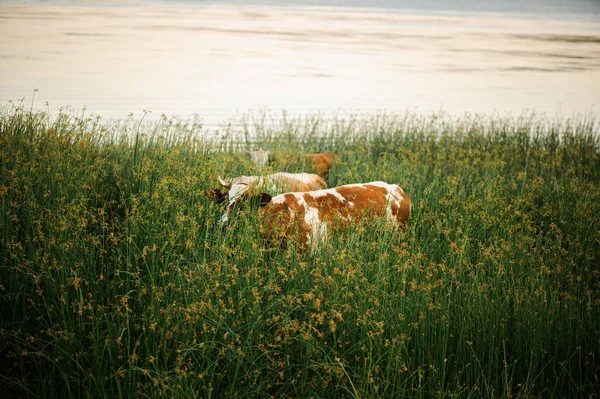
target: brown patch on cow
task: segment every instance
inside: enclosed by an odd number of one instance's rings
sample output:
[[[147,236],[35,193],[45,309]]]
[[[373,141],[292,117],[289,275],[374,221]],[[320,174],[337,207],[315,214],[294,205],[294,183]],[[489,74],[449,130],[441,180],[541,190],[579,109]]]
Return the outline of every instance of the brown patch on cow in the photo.
[[[384,212],[387,204],[386,197],[389,191],[385,188],[372,185],[365,185],[361,187],[350,187],[340,186],[337,190],[340,194],[354,205],[351,209],[352,209],[353,216],[357,216],[377,214]]]
[[[281,246],[285,246],[287,241],[291,237],[295,237],[301,248],[305,248],[308,240],[308,227],[304,222],[305,207],[299,203],[296,197],[292,194],[284,194],[284,203],[269,203],[268,206],[264,207],[259,210],[262,219],[261,228],[261,233],[266,240]]]
[[[309,207],[318,209],[321,220],[327,223],[335,222],[336,226],[343,224],[352,216],[353,210],[349,205],[347,201],[342,201],[333,194],[327,193],[316,198],[309,194],[304,194],[303,197]]]
[[[399,213],[397,216],[397,220],[402,224],[406,223],[408,219],[411,212],[411,201],[407,195],[403,193],[402,194],[403,200],[401,204],[401,208]]]
[[[290,210],[295,213],[303,213],[305,210],[303,205],[299,203],[299,202],[295,195],[290,193],[285,193],[287,194],[283,194],[285,199],[284,204],[280,205],[280,206],[284,205],[288,211],[289,210]]]
[[[292,221],[288,210],[285,204],[275,204],[271,203],[267,206],[260,208],[259,213],[261,217],[261,233],[267,241],[281,241],[283,235],[285,235],[285,231],[287,227]]]
[[[307,166],[311,168],[313,172],[325,178],[327,178],[332,165],[337,165],[339,161],[337,155],[331,151],[326,153],[304,154],[304,159]]]
[[[281,164],[284,170],[306,170],[304,171],[315,173],[326,179],[332,166],[338,166],[339,160],[336,154],[332,152],[327,152],[325,153],[316,153],[300,155],[284,154],[276,154],[275,158],[276,160],[275,164]]]

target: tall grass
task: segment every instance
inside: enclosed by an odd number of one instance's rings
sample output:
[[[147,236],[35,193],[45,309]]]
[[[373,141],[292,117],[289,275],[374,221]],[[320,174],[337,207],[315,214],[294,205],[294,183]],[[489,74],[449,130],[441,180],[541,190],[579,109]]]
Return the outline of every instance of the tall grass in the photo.
[[[155,124],[109,123],[62,113],[52,122],[46,114],[11,105],[0,110],[0,304],[0,391],[6,396],[55,398],[72,397],[590,397],[600,395],[600,145],[594,120],[548,120],[532,114],[521,118],[384,115],[328,120],[320,117],[282,118],[269,124],[257,117],[208,135],[197,121],[191,124],[162,119]],[[292,247],[272,248],[260,239],[257,216],[252,212],[241,214],[225,232],[215,226],[221,210],[201,194],[216,183],[215,176],[257,172],[239,151],[253,146],[295,153],[334,150],[341,162],[329,177],[329,185],[379,180],[400,184],[415,204],[407,226],[398,231],[365,223],[335,235],[323,249],[302,255]]]

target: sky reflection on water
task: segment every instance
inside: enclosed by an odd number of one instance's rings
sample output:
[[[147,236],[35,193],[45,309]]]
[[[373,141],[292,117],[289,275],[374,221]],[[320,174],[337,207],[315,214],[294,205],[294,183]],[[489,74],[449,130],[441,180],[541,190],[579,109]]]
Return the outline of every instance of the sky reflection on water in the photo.
[[[296,114],[339,111],[372,112],[376,111],[431,113],[441,109],[452,114],[506,112],[517,114],[532,109],[550,116],[592,113],[597,117],[600,94],[600,24],[593,21],[553,20],[517,18],[496,15],[414,14],[373,11],[367,13],[333,7],[194,6],[164,2],[147,6],[119,7],[84,7],[73,5],[0,5],[0,103],[31,97],[36,88],[36,105],[42,109],[46,101],[54,111],[65,104],[79,110],[83,107],[106,118],[124,118],[131,112],[139,116],[146,108],[157,118],[162,113],[186,117],[198,113],[208,125],[215,125],[240,112],[266,107],[275,112],[284,109]]]

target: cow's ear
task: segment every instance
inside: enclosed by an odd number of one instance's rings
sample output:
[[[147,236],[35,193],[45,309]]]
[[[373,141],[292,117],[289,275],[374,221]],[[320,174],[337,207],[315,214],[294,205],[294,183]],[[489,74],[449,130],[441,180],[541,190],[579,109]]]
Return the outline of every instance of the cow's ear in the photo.
[[[222,192],[218,189],[208,189],[206,190],[205,191],[205,196],[211,200],[216,202],[219,203],[223,202],[226,198],[227,197],[227,193],[226,192]]]
[[[262,207],[267,205],[271,202],[272,196],[267,193],[261,193],[257,196],[259,196],[260,200],[259,206]]]

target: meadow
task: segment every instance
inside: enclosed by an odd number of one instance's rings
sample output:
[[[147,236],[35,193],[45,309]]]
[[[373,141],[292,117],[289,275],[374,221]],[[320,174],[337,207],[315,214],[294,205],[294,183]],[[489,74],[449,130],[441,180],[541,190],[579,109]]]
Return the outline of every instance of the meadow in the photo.
[[[130,120],[113,122],[68,112],[53,116],[12,103],[0,109],[0,397],[60,398],[71,397],[198,397],[497,398],[598,397],[600,387],[600,142],[594,118],[550,119],[533,113],[515,117],[388,114],[326,118],[320,115],[270,118],[256,115],[208,133],[199,119],[183,121],[166,118],[150,123]],[[413,211],[405,227],[396,229],[364,223],[335,235],[316,252],[300,253],[293,245],[278,249],[261,240],[255,211],[242,212],[226,231],[216,225],[222,209],[202,195],[207,188],[217,187],[216,177],[257,173],[242,150],[259,147],[289,154],[336,151],[341,161],[328,178],[329,186],[378,180],[399,184],[413,201]],[[269,170],[278,171],[277,161]]]

